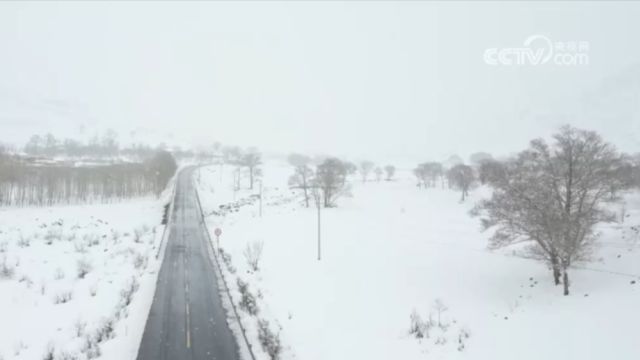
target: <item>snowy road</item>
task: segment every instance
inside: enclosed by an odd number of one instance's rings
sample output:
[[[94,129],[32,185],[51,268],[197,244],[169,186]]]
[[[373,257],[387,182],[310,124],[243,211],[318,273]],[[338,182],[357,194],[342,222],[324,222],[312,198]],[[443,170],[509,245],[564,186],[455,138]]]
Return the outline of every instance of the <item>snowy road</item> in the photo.
[[[186,168],[179,175],[166,252],[159,276],[155,295],[138,354],[138,360],[169,360],[206,359],[229,360],[239,359],[236,342],[226,322],[226,317],[218,291],[217,281],[208,252],[204,229],[200,224],[201,215],[197,203],[195,191],[191,179],[194,168]]]

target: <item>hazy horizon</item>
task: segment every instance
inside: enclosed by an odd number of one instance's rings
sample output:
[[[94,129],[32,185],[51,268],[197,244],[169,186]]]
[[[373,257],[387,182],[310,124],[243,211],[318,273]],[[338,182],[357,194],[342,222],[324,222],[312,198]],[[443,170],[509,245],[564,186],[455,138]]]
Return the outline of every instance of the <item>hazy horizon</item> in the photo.
[[[550,136],[562,123],[597,131],[621,150],[634,153],[640,146],[640,48],[630,46],[639,30],[640,4],[591,2],[548,3],[334,2],[256,2],[26,3],[0,3],[0,43],[5,55],[0,58],[0,124],[4,125],[1,143],[23,144],[33,133],[86,138],[110,128],[118,132],[121,141],[162,142],[182,146],[202,146],[218,142],[280,153],[334,154],[352,158],[426,160],[443,158],[456,153],[466,160],[471,152],[483,151],[502,156],[524,148],[531,138]],[[580,66],[491,66],[482,59],[486,48],[520,47],[529,36],[540,34],[554,41],[588,41],[589,64]]]

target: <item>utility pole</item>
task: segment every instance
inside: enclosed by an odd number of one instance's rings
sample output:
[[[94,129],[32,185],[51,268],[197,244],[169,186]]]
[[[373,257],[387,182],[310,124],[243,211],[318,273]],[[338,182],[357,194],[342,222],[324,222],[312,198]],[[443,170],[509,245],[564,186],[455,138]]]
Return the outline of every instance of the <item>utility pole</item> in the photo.
[[[318,261],[322,260],[321,259],[321,205],[319,201],[317,203],[317,251]]]
[[[318,186],[314,186],[312,192],[316,204],[317,212],[317,260],[320,261],[321,259],[321,217],[322,199],[322,195]]]
[[[309,187],[312,191],[312,195],[316,205],[317,211],[317,260],[320,261],[321,259],[321,210],[323,205],[323,201],[321,191],[319,186],[315,185]]]

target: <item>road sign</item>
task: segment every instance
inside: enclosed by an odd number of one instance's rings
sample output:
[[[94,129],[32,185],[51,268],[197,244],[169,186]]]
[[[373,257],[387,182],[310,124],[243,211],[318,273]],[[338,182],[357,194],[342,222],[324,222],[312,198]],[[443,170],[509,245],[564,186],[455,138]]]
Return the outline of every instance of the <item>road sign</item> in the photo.
[[[222,230],[220,228],[216,228],[214,232],[214,234],[217,236],[215,237],[219,237],[222,233]]]

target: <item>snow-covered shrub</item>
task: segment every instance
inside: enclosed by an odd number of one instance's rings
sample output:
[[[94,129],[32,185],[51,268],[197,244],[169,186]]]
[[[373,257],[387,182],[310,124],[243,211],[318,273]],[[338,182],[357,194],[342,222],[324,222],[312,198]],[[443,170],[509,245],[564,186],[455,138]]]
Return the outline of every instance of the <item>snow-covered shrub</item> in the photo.
[[[96,246],[100,244],[100,236],[92,233],[93,234],[85,234],[83,237],[83,239],[85,246],[89,247]]]
[[[111,319],[104,319],[102,323],[96,330],[94,335],[94,339],[96,343],[100,343],[107,340],[111,339],[115,336],[114,331],[114,321]]]
[[[121,297],[121,304],[125,306],[128,306],[131,302],[135,293],[139,288],[139,283],[135,277],[133,277],[121,291],[120,293]]]
[[[60,280],[64,278],[65,276],[65,274],[63,270],[59,267],[54,271],[54,280]]]
[[[245,282],[238,278],[237,283],[238,288],[241,294],[241,299],[239,303],[240,308],[245,311],[251,315],[255,316],[259,311],[259,310],[255,296],[249,291],[248,287],[248,283]]]
[[[149,231],[149,227],[145,225],[144,225],[140,228],[136,228],[134,231],[134,242],[137,243],[141,243],[142,241],[142,237]]]
[[[133,264],[135,268],[139,270],[142,269],[146,268],[148,260],[148,258],[139,253],[138,252],[134,258],[133,263]]]
[[[236,269],[233,265],[232,263],[232,259],[231,255],[226,252],[221,248],[219,250],[220,256],[222,259],[226,267],[230,273],[234,274],[236,273]]]
[[[268,321],[262,319],[258,321],[258,335],[262,348],[269,356],[271,360],[278,360],[280,357],[282,351],[282,347],[279,335],[275,333],[270,329]]]
[[[0,253],[6,253],[8,249],[8,243],[5,239],[5,241],[0,242]]]
[[[78,338],[82,337],[85,333],[86,328],[87,324],[86,321],[84,321],[80,319],[79,319],[75,322],[74,327],[75,333]]]
[[[54,297],[54,304],[63,304],[69,302],[72,298],[72,293],[69,291],[63,291],[59,293]]]
[[[84,344],[81,350],[87,359],[93,359],[97,358],[101,355],[101,351],[98,343],[92,338],[88,336],[87,336]]]
[[[23,234],[21,233],[17,242],[17,246],[21,248],[25,248],[30,246],[30,239],[23,236]]]
[[[55,349],[52,343],[49,343],[46,348],[43,356],[43,360],[55,360]]]
[[[439,345],[445,345],[447,342],[447,338],[443,336],[438,336],[435,341],[434,344]]]
[[[98,343],[94,336],[91,336],[85,333],[85,340],[83,345],[81,351],[87,359],[93,359],[97,358],[101,355],[101,351]]]
[[[33,282],[29,276],[22,274],[18,280],[20,283],[24,283],[30,288],[33,283]]]
[[[429,338],[429,331],[431,327],[430,323],[423,320],[415,309],[410,316],[410,323],[409,334],[419,339],[425,338]]]
[[[52,228],[47,231],[47,232],[44,237],[45,244],[50,245],[56,240],[60,240],[62,237],[62,230],[58,228]]]
[[[66,241],[71,242],[72,242],[77,238],[77,234],[74,232],[72,232],[70,233],[64,237]]]
[[[62,352],[60,352],[55,358],[55,360],[78,360],[80,359],[79,355],[70,353],[71,352],[64,351]]]
[[[94,285],[90,286],[89,291],[90,296],[95,297],[97,293],[97,284],[92,284]]]
[[[117,244],[119,241],[120,237],[120,233],[116,230],[111,229],[111,237],[113,241],[114,244]]]
[[[14,355],[18,358],[22,351],[28,349],[28,347],[23,341],[19,341],[14,347]],[[1,356],[0,355],[0,360],[1,360]]]
[[[6,256],[4,256],[0,262],[0,279],[10,279],[14,276],[15,270],[14,266],[10,265],[7,261]]]
[[[257,241],[250,244],[248,244],[243,253],[248,264],[250,268],[254,271],[259,271],[259,263],[262,255],[264,243],[260,241],[260,242]]]
[[[85,242],[83,241],[78,241],[74,242],[74,247],[76,252],[81,254],[85,254],[87,251],[87,246]]]
[[[87,274],[92,270],[92,265],[89,261],[89,260],[83,258],[83,259],[78,260],[77,265],[77,275],[79,279],[84,279]]]
[[[467,345],[466,343],[470,336],[470,332],[466,327],[462,326],[454,319],[450,317],[445,318],[444,313],[449,310],[442,300],[436,299],[433,303],[427,321],[423,320],[421,316],[414,310],[411,316],[411,323],[409,333],[426,345],[434,345],[455,348],[459,351],[463,351]]]
[[[466,341],[470,336],[470,334],[468,330],[464,328],[463,328],[459,330],[458,335],[458,348],[457,346],[458,351],[462,351],[465,349],[466,345],[465,346]]]

